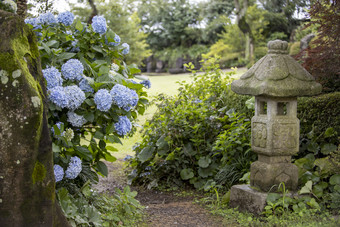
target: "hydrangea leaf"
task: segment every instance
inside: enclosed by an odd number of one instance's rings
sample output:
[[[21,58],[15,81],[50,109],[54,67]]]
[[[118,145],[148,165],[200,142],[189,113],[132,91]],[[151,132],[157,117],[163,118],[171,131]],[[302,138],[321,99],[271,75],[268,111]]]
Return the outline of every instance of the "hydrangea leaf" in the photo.
[[[58,58],[60,60],[67,60],[72,58],[77,54],[75,53],[64,52],[60,54],[59,53]]]
[[[78,19],[76,22],[75,27],[78,31],[82,32],[84,28],[84,27],[80,20]]]
[[[108,174],[108,170],[106,164],[100,161],[98,161],[97,164],[97,168],[99,172],[105,176],[109,175]]]
[[[90,160],[89,161],[93,159],[93,158],[92,154],[90,150],[88,150],[88,148],[82,146],[78,146],[74,148],[76,149],[78,155],[86,160]]]

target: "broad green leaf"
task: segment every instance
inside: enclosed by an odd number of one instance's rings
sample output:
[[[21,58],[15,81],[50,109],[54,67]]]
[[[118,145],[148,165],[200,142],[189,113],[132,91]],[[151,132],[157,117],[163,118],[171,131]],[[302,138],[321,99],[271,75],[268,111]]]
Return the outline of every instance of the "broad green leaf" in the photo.
[[[52,151],[56,153],[59,153],[61,151],[59,146],[54,143],[52,143]]]
[[[310,180],[309,182],[308,180],[304,187],[303,186],[299,192],[299,194],[308,194],[312,192],[312,186],[313,182]]]
[[[80,20],[78,18],[75,25],[75,27],[76,29],[81,32],[83,31],[84,27]]]
[[[331,185],[340,185],[340,174],[336,174],[330,177],[330,181],[329,181]]]
[[[59,44],[59,42],[55,40],[51,40],[47,42],[46,41],[46,45],[49,47],[52,47],[57,48]]]
[[[322,145],[321,149],[321,153],[325,155],[327,155],[332,152],[336,151],[337,147],[337,146],[333,144],[328,143],[323,145]]]
[[[320,148],[318,144],[316,142],[312,141],[310,141],[310,142],[307,146],[308,151],[313,152],[314,154],[318,154],[316,153],[318,152]]]
[[[104,52],[102,47],[98,46],[91,46],[93,50],[97,51],[98,52],[103,54]]]
[[[209,156],[204,156],[206,157],[201,157],[198,162],[198,165],[203,168],[207,168],[211,162],[211,160]]]
[[[190,168],[185,168],[187,169],[182,169],[180,173],[180,175],[183,180],[187,180],[194,177],[194,173],[192,169]]]
[[[106,143],[102,140],[100,140],[99,142],[99,146],[103,151],[106,147]]]
[[[115,124],[114,126],[115,122],[111,123],[106,129],[106,134],[110,134],[114,132],[115,130]]]
[[[89,112],[85,114],[84,117],[88,122],[93,122],[94,120],[94,114],[91,112]]]
[[[59,60],[66,60],[72,58],[76,55],[76,53],[72,53],[64,52],[58,55]]]
[[[87,149],[89,148],[87,148],[82,146],[78,146],[74,148],[76,149],[74,150],[76,150],[78,155],[83,158],[90,161],[90,159],[91,161],[93,157],[91,151]]]
[[[114,147],[110,146],[106,146],[106,148],[107,150],[115,152],[119,150],[118,149]]]
[[[100,66],[98,74],[99,75],[107,74],[110,70],[111,69],[107,66],[105,65],[101,65],[103,66]]]
[[[96,166],[97,166],[98,171],[104,175],[105,176],[109,175],[108,174],[108,170],[106,164],[100,161],[98,161]]]
[[[119,143],[123,145],[120,139],[118,139],[120,138],[114,135],[106,135],[107,140],[108,140],[112,143]]]
[[[137,156],[138,159],[143,163],[149,159],[153,156],[153,153],[155,149],[155,147],[153,147],[147,146],[146,148],[145,146]]]
[[[331,128],[327,128],[324,135],[325,135],[325,138],[331,137],[331,136],[335,135],[335,131],[334,128],[330,127]]]
[[[110,161],[108,162],[113,162],[117,160],[117,158],[108,153],[106,153],[105,156],[105,160]]]
[[[104,134],[100,131],[97,130],[94,135],[94,138],[99,139],[103,139],[104,138]]]
[[[267,203],[274,203],[283,196],[279,195],[281,194],[275,193],[269,193],[266,199]]]
[[[186,156],[192,156],[196,155],[197,151],[192,148],[192,143],[189,142],[187,143],[183,146],[183,151]]]

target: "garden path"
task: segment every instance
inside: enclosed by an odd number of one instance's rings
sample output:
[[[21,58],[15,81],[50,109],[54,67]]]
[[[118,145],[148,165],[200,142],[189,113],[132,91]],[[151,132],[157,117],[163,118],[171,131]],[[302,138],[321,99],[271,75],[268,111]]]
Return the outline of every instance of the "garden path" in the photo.
[[[205,209],[199,205],[194,203],[194,199],[199,197],[199,195],[194,195],[191,193],[187,193],[190,195],[179,195],[174,192],[165,192],[149,190],[138,188],[132,188],[138,192],[137,198],[145,208],[146,216],[142,223],[136,226],[161,227],[219,227],[223,226],[221,217],[214,216]],[[127,179],[123,169],[123,161],[118,159],[113,163],[106,163],[109,170],[109,175],[105,178],[100,178],[100,183],[95,187],[98,191],[110,194],[114,193],[115,188],[123,189],[127,184]]]

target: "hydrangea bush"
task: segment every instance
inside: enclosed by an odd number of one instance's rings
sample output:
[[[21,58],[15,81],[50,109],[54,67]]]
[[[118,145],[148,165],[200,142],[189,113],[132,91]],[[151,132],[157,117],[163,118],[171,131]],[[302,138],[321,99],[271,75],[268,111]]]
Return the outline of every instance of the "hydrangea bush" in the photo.
[[[117,151],[112,144],[121,143],[120,138],[131,134],[135,131],[134,122],[138,114],[143,114],[148,103],[145,87],[150,84],[144,81],[145,85],[131,82],[134,74],[141,71],[134,65],[125,65],[124,56],[129,53],[129,45],[125,43],[120,45],[120,37],[107,27],[105,18],[101,16],[95,16],[91,25],[87,25],[78,20],[74,20],[74,15],[70,12],[65,12],[55,16],[51,13],[46,13],[36,18],[28,18],[24,21],[36,32],[39,44],[43,75],[46,80],[46,86],[49,103],[49,113],[48,117],[53,142],[54,162],[54,170],[57,186],[67,186],[67,184],[76,184],[79,188],[89,180],[95,183],[98,179],[97,174],[107,175],[107,168],[103,160],[116,161],[115,157],[111,155],[111,151]]]

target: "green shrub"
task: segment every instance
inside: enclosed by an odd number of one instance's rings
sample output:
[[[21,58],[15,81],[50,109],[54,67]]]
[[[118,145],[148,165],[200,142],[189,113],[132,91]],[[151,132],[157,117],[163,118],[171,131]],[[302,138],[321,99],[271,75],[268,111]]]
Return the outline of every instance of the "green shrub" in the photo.
[[[317,136],[322,134],[328,127],[333,127],[336,132],[340,135],[340,110],[339,106],[340,100],[340,92],[335,92],[333,93],[325,94],[315,97],[304,97],[298,99],[298,111],[297,115],[300,120],[300,131],[302,135],[308,133],[313,130],[314,134]]]
[[[289,55],[295,55],[299,53],[300,51],[300,42],[295,42],[291,44],[289,50]]]
[[[69,222],[72,226],[96,226],[100,227],[113,226],[136,226],[136,223],[141,220],[143,207],[135,198],[137,192],[133,191],[131,192],[129,186],[125,187],[123,191],[121,191],[117,188],[114,196],[109,196],[104,194],[100,194],[90,188],[89,184],[85,184],[76,194],[70,194],[66,188],[60,188],[57,192],[57,197],[60,202],[60,206]]]
[[[249,152],[250,121],[248,116],[253,116],[253,111],[246,108],[244,104],[249,97],[237,95],[230,90],[230,72],[227,76],[219,69],[214,60],[208,60],[205,64],[207,71],[204,75],[196,75],[192,84],[181,83],[178,96],[174,98],[160,96],[158,99],[159,103],[159,110],[149,122],[145,124],[143,139],[140,144],[135,147],[136,156],[129,164],[136,169],[128,176],[132,182],[143,184],[149,187],[154,187],[161,183],[168,186],[181,185],[188,182],[197,188],[210,187],[206,183],[212,185],[218,183],[223,184],[227,182],[226,177],[227,173],[220,173],[215,182],[215,176],[224,165],[231,165],[241,159],[240,163],[246,162],[247,167],[252,159],[245,159]],[[194,69],[194,65],[188,63],[187,68]],[[235,170],[244,169],[240,167],[234,167]],[[245,113],[243,115],[236,112]],[[238,181],[235,177],[234,182]]]

